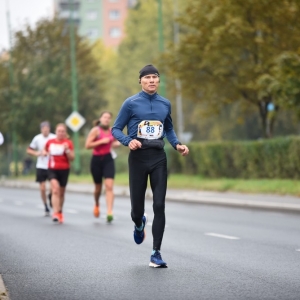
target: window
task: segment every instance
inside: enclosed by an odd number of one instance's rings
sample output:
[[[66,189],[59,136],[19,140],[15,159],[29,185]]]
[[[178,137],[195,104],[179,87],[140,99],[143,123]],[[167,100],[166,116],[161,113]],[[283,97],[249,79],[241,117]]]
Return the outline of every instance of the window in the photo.
[[[66,10],[64,10],[59,13],[59,17],[65,19],[70,18],[70,11]],[[77,19],[79,16],[79,15],[78,11],[74,11],[72,13],[73,15],[73,19]]]
[[[88,37],[92,39],[94,39],[98,37],[98,29],[96,28],[91,28],[87,30],[86,35]]]
[[[120,11],[118,10],[110,10],[109,15],[110,20],[118,20],[120,17]]]
[[[115,38],[117,38],[121,36],[121,32],[120,28],[116,27],[112,27],[114,28],[111,28],[109,33],[110,35],[110,37]]]
[[[96,20],[98,15],[97,11],[90,10],[92,11],[88,11],[86,14],[86,18],[89,20]]]

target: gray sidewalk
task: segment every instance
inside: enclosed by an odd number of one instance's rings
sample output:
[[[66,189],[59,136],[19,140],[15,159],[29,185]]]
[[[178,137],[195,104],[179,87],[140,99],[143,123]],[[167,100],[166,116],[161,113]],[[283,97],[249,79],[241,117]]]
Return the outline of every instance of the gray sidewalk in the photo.
[[[300,212],[300,198],[292,196],[287,196],[264,194],[245,194],[229,192],[212,192],[192,190],[168,189],[166,199],[170,201],[184,202],[206,204],[213,205],[232,206],[248,208],[254,208]],[[18,180],[10,180],[2,179],[0,182],[0,187],[21,188],[38,189],[38,184],[34,182]],[[68,192],[81,193],[93,193],[93,184],[79,183],[68,183],[67,190]],[[115,186],[114,191],[116,196],[129,196],[129,188],[124,186]],[[148,198],[152,197],[152,192],[148,189],[145,196]]]

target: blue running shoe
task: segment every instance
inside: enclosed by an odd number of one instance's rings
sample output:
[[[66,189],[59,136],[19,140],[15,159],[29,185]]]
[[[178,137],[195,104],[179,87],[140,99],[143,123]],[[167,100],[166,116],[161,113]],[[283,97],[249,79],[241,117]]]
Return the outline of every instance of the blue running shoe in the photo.
[[[167,268],[167,263],[162,259],[160,251],[156,250],[154,254],[152,256],[151,254],[149,266],[155,268]]]
[[[143,218],[142,219],[143,226],[143,230],[140,231],[136,229],[136,226],[134,226],[134,233],[133,231],[134,240],[136,244],[141,244],[144,240],[146,236],[145,227],[147,223],[147,214],[144,214]]]

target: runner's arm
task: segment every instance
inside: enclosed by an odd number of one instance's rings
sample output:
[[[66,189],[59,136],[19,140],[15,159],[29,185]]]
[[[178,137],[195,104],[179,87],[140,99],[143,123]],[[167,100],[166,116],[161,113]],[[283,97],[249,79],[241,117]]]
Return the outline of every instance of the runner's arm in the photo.
[[[131,115],[130,111],[129,102],[125,101],[122,106],[119,112],[114,124],[112,128],[112,133],[115,138],[122,144],[125,146],[128,146],[132,139],[131,137],[124,134],[123,130],[128,123],[130,119]]]
[[[38,157],[38,156],[42,155],[42,151],[38,151],[33,149],[29,147],[28,147],[26,151],[28,155],[29,153],[30,155]]]
[[[65,152],[69,161],[73,161],[75,158],[74,147],[72,142],[70,140],[68,143],[64,144],[65,148]]]
[[[99,131],[97,127],[93,127],[95,128],[92,128],[88,135],[87,140],[86,138],[85,148],[88,149],[92,149],[102,144],[107,144],[110,140],[110,139],[106,137],[102,139],[95,141],[96,138],[99,133]]]
[[[173,147],[176,151],[177,149],[177,145],[180,144],[180,143],[174,130],[173,125],[172,119],[171,116],[171,103],[169,107],[169,112],[165,120],[164,124],[164,128],[166,135],[167,138],[169,142]]]
[[[120,146],[121,144],[119,141],[115,140],[114,141],[112,144],[112,148],[116,148]]]
[[[37,147],[37,143],[36,138],[33,138],[33,139],[26,151],[28,155],[29,153],[30,155],[38,157],[38,156],[42,155],[42,151],[35,150],[39,147]]]

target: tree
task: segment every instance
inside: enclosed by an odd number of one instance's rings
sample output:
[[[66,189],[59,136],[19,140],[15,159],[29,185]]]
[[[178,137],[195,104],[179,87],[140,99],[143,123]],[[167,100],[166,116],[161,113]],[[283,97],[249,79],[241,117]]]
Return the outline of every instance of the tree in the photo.
[[[159,70],[163,69],[162,63],[159,59],[160,55],[158,37],[158,10],[157,1],[149,0],[140,0],[134,8],[129,10],[128,17],[126,23],[126,35],[118,50],[117,65],[116,64],[117,71],[115,83],[115,89],[112,93],[113,98],[119,106],[126,98],[140,91],[140,87],[138,83],[139,70],[144,66],[151,63],[156,65]],[[173,38],[173,0],[163,0],[163,14],[164,32],[163,32],[166,45],[170,43]]]
[[[273,93],[266,93],[265,87],[261,83],[264,77],[271,74],[278,58],[285,51],[297,52],[300,41],[300,24],[298,20],[300,9],[300,2],[296,0],[253,0],[249,1],[237,0],[189,0],[185,12],[179,20],[182,27],[181,41],[179,47],[174,47],[164,57],[168,64],[169,74],[177,74],[182,80],[185,93],[194,101],[206,103],[217,108],[224,104],[244,100],[258,108],[261,118],[264,135],[267,135],[268,106],[275,101]]]
[[[65,22],[57,19],[49,20],[44,18],[33,28],[28,25],[22,30],[15,33],[14,38],[14,45],[11,53],[14,69],[15,85],[8,89],[7,68],[5,62],[1,62],[0,73],[0,87],[2,92],[0,96],[0,110],[1,126],[4,132],[11,130],[13,123],[18,130],[19,140],[28,141],[37,131],[39,123],[43,120],[48,120],[54,125],[65,120],[72,111],[70,64],[70,56],[69,27]],[[78,75],[79,100],[78,107],[79,112],[90,122],[96,117],[97,110],[105,103],[103,98],[104,80],[100,63],[94,57],[92,53],[92,45],[86,40],[76,34],[76,56]]]

